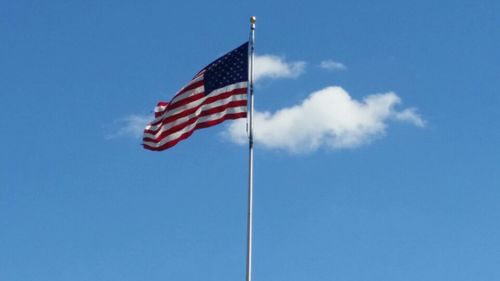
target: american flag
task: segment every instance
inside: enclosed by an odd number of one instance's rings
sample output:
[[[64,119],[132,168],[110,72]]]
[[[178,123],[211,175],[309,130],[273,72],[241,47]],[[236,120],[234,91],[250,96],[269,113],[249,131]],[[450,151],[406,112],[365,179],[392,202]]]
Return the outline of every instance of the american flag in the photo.
[[[248,56],[248,41],[242,45],[211,63],[196,74],[190,82],[186,85],[174,96],[170,102],[159,102],[155,109],[155,119],[144,128],[143,145],[145,149],[159,151],[167,149],[190,136],[196,129],[209,127],[230,119],[243,118],[247,116]]]

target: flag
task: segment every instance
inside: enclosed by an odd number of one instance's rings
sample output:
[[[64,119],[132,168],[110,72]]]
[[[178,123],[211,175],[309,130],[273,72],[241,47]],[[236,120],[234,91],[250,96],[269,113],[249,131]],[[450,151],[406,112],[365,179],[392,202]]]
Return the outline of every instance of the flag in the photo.
[[[242,45],[214,61],[197,73],[188,84],[183,87],[169,102],[159,102],[154,111],[155,119],[144,128],[143,145],[145,149],[159,151],[167,149],[187,138],[197,129],[210,127],[229,119],[243,118],[247,116],[248,59],[248,41]]]

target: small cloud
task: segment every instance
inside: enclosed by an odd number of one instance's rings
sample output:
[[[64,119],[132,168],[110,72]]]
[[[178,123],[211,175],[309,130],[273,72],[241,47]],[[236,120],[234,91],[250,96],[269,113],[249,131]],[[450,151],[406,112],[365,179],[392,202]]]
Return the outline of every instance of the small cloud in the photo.
[[[300,104],[290,107],[281,109],[273,113],[269,112],[255,112],[254,119],[254,140],[265,148],[286,150],[293,153],[302,153],[314,151],[322,147],[333,149],[341,149],[354,148],[368,143],[384,135],[387,129],[389,119],[408,123],[422,128],[426,124],[413,107],[399,111],[394,108],[402,101],[395,93],[391,92],[381,94],[369,95],[360,101],[353,99],[342,87],[328,87],[313,93]],[[243,144],[247,142],[246,125],[246,120],[239,119],[229,125],[224,133],[227,138],[238,144]]]
[[[149,115],[137,115],[133,114],[121,119],[114,121],[114,126],[118,128],[113,133],[105,138],[110,139],[124,137],[135,138],[139,139],[143,136],[143,131],[148,122],[152,121],[152,117]]]
[[[340,70],[346,70],[347,68],[344,64],[331,60],[325,60],[320,63],[320,67],[327,70],[333,70],[331,71]]]
[[[416,111],[417,111],[416,108],[408,108],[400,112],[396,112],[394,116],[396,120],[410,123],[418,127],[425,127],[425,121],[418,115]]]
[[[256,81],[265,78],[275,79],[284,78],[295,78],[301,75],[304,71],[306,63],[302,61],[291,62],[287,62],[282,58],[277,56],[271,55],[256,55],[254,59],[255,68],[254,71],[254,80]]]

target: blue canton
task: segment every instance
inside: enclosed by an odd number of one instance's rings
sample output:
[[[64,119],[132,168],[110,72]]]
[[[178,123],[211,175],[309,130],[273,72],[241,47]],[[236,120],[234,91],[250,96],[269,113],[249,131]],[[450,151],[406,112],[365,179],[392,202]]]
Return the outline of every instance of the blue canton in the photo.
[[[205,70],[204,77],[205,94],[208,95],[214,90],[236,83],[248,81],[248,49],[249,43],[247,42],[239,47],[216,60],[203,69]]]

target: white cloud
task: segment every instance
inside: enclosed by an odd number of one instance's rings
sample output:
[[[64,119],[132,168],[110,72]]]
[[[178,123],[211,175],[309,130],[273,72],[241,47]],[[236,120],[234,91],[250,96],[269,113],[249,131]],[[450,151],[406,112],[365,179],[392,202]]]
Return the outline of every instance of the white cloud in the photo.
[[[394,116],[395,119],[400,121],[412,123],[417,126],[419,127],[423,127],[425,126],[425,122],[416,112],[416,108],[408,108],[400,112],[396,112]]]
[[[117,127],[116,131],[112,134],[107,136],[107,139],[110,139],[122,137],[141,138],[145,127],[147,123],[153,119],[152,115],[142,116],[144,115],[137,115],[133,114],[121,119],[114,122],[114,126]]]
[[[302,61],[292,62],[287,62],[282,58],[277,56],[271,55],[256,55],[254,59],[254,63],[255,67],[254,72],[254,80],[256,81],[265,78],[275,79],[282,78],[295,78],[301,75],[304,71],[306,63]]]
[[[296,153],[310,152],[322,147],[334,149],[354,148],[370,142],[376,138],[385,135],[388,120],[395,120],[412,124],[419,127],[424,127],[424,122],[414,108],[405,109],[401,111],[396,110],[395,106],[401,103],[401,99],[393,92],[366,96],[362,101],[354,100],[342,87],[327,87],[312,94],[299,105],[281,109],[274,113],[266,112],[255,112],[254,119],[254,140],[264,147],[272,149],[281,149]],[[246,119],[239,119],[229,125],[224,133],[232,141],[239,144],[243,144],[247,142]]]
[[[320,63],[320,67],[327,70],[346,70],[347,68],[344,64],[331,60],[325,60]]]

